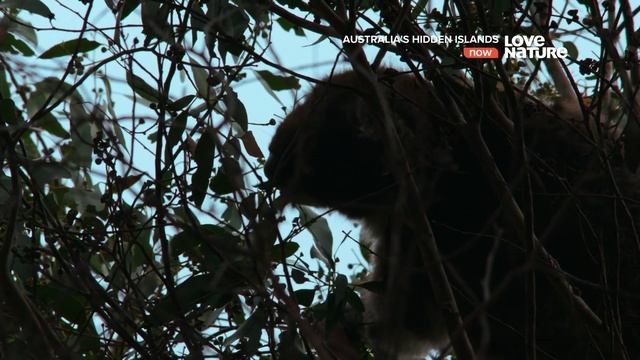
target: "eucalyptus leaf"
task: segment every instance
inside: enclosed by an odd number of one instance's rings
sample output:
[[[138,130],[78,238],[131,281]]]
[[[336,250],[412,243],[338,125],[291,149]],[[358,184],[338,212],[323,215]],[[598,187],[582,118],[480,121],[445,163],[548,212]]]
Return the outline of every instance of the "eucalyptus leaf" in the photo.
[[[9,99],[0,99],[0,120],[1,120],[10,125],[17,125],[19,116],[18,110],[13,100]]]
[[[304,206],[298,206],[300,217],[303,223],[307,226],[307,230],[311,233],[314,243],[314,249],[317,251],[312,251],[312,257],[318,257],[331,268],[333,267],[332,251],[333,239],[327,220],[323,217],[319,217],[310,207]]]
[[[0,3],[0,9],[9,8],[22,9],[30,12],[47,18],[51,20],[55,18],[55,16],[50,10],[42,1],[38,0],[7,0]]]
[[[136,94],[149,101],[154,102],[158,102],[160,98],[160,94],[157,89],[149,85],[146,81],[134,74],[130,71],[128,71],[126,77],[127,82],[131,87]]]
[[[279,262],[284,262],[286,258],[290,257],[296,253],[300,247],[300,245],[294,242],[289,241],[284,243],[274,244],[271,252],[274,261]]]
[[[194,159],[198,166],[192,178],[192,194],[194,202],[199,208],[204,200],[208,186],[209,181],[213,167],[213,161],[215,153],[215,130],[212,128],[208,128],[204,132],[199,140],[195,150]]]
[[[65,56],[74,54],[79,53],[87,52],[95,49],[101,45],[99,42],[94,41],[80,38],[59,43],[50,48],[40,55],[40,58],[47,59]]]
[[[192,66],[191,67],[198,95],[202,98],[208,99],[211,92],[210,87],[207,80],[208,78],[208,73],[205,69],[200,66],[195,65],[199,65],[195,60],[191,59]]]
[[[169,3],[163,3],[162,5],[158,2],[147,0],[141,2],[141,16],[143,28],[143,33],[148,36],[145,42],[147,46],[151,38],[157,38],[166,42],[173,42],[173,33],[172,26],[166,21],[170,10]]]
[[[188,116],[188,111],[182,111],[178,116],[173,119],[171,123],[171,127],[168,134],[166,148],[169,154],[174,146],[178,143],[183,133],[186,128],[186,123]]]
[[[140,0],[124,0],[123,8],[122,11],[122,15],[121,19],[125,19],[128,16],[140,5]]]
[[[0,44],[0,52],[9,52],[13,54],[17,54],[20,53],[24,56],[32,56],[36,54],[26,43],[21,40],[16,38],[10,33],[6,33],[4,39]]]
[[[224,102],[227,108],[227,112],[230,117],[241,127],[243,131],[247,131],[248,127],[248,117],[246,109],[244,105],[240,100],[236,92],[231,89],[227,89],[226,95],[224,98]]]
[[[235,341],[241,338],[245,340],[243,348],[243,354],[250,355],[256,353],[260,345],[260,337],[262,333],[262,329],[266,326],[267,317],[264,311],[258,308],[238,329],[235,333],[225,339],[225,345],[229,345]]]
[[[269,71],[265,70],[256,72],[263,81],[273,90],[277,91],[295,89],[299,89],[300,85],[299,81],[296,77],[292,76],[285,76],[275,75]]]
[[[570,58],[573,59],[578,59],[579,53],[577,46],[572,42],[570,41],[566,41],[562,43],[564,44],[563,45],[567,50],[567,52]]]

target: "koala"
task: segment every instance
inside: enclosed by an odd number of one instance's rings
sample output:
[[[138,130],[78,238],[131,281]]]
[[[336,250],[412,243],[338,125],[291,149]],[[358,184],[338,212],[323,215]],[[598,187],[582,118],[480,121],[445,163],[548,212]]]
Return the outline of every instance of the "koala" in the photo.
[[[503,200],[497,196],[462,128],[449,120],[447,107],[412,74],[403,74],[391,68],[377,71],[380,91],[390,110],[409,172],[396,174],[398,156],[386,144],[380,112],[353,70],[336,74],[317,84],[280,124],[269,146],[270,156],[263,171],[279,190],[283,201],[333,209],[362,223],[362,241],[372,244],[373,259],[370,280],[381,281],[384,291],[363,293],[365,311],[361,327],[369,339],[376,359],[423,359],[429,351],[450,351],[447,329],[429,282],[429,267],[419,254],[416,238],[422,230],[410,215],[423,210],[428,217],[467,332],[478,359],[523,359],[535,349],[536,359],[636,359],[640,357],[640,242],[638,238],[640,213],[638,176],[625,169],[615,144],[596,144],[578,122],[562,119],[546,106],[532,100],[521,100],[526,164],[517,155],[518,138],[498,122],[496,112],[480,101],[467,83],[448,80],[449,91],[465,118],[480,122],[483,137],[497,166],[521,208],[528,208],[535,236],[563,270],[555,269],[535,261],[513,229]],[[567,279],[573,289],[603,322],[596,331],[585,323],[574,303],[559,291],[553,277]],[[399,176],[412,177],[418,187],[421,209],[410,208],[401,202],[403,191]],[[506,110],[499,93],[494,94],[497,104]]]

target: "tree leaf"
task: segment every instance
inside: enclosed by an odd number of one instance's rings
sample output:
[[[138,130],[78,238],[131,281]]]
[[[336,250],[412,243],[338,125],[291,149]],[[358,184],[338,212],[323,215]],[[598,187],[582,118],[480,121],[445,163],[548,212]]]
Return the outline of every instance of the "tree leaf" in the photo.
[[[343,302],[345,299],[348,288],[348,280],[345,275],[340,274],[335,278],[334,283],[334,288],[333,292],[335,297],[336,302],[339,303]]]
[[[173,42],[173,33],[172,26],[166,21],[170,11],[169,3],[161,4],[157,2],[148,0],[142,2],[141,11],[141,16],[143,28],[143,33],[148,36],[145,42],[145,46],[148,45],[150,39],[157,38],[166,42]]]
[[[224,102],[227,108],[227,112],[230,117],[243,129],[241,130],[247,131],[248,127],[248,118],[245,106],[239,99],[237,93],[232,90],[233,89],[228,89],[226,94],[224,98]]]
[[[16,125],[18,122],[18,110],[13,100],[9,99],[0,99],[0,120],[2,120],[6,123],[10,125]]]
[[[300,85],[299,81],[296,77],[292,76],[284,76],[276,75],[266,70],[258,71],[256,72],[260,77],[263,80],[267,83],[272,90],[278,91],[292,89],[299,89]]]
[[[206,70],[200,66],[196,66],[192,65],[191,67],[197,92],[201,98],[208,99],[211,92],[210,87],[207,80],[208,74]],[[190,58],[192,64],[198,64],[196,61]]]
[[[386,284],[382,281],[376,280],[372,280],[374,281],[369,281],[356,285],[367,290],[373,292],[377,294],[381,294],[385,292]]]
[[[358,295],[353,289],[349,288],[348,287],[346,294],[346,300],[352,307],[353,308],[362,313],[365,309],[365,307],[362,301]]]
[[[179,141],[183,133],[186,128],[186,123],[188,116],[188,111],[185,110],[172,120],[170,129],[167,137],[167,141],[166,148],[167,154],[171,154],[170,153],[172,149]]]
[[[45,130],[51,134],[61,138],[66,139],[70,137],[70,134],[63,128],[58,119],[53,116],[45,116],[39,120],[38,124],[41,128]]]
[[[19,51],[23,56],[32,56],[35,54],[31,48],[25,43],[21,40],[14,37],[11,33],[7,33],[4,37],[0,43],[0,51],[5,52],[9,52],[16,55]]]
[[[36,0],[7,0],[0,3],[0,8],[10,8],[23,9],[35,14],[45,17],[51,20],[55,18],[55,16],[50,10],[42,1]]]
[[[47,162],[43,160],[34,160],[29,162],[29,167],[33,180],[35,180],[38,185],[42,186],[48,183],[53,180],[61,178],[71,178],[72,176],[70,171],[64,166],[60,163],[54,162]]]
[[[264,158],[264,155],[258,145],[251,131],[246,131],[241,138],[241,139],[248,154],[256,158]]]
[[[115,180],[115,189],[110,189],[113,191],[119,193],[129,188],[135,184],[137,182],[138,182],[143,175],[142,174],[138,174],[136,175],[132,175],[124,177],[117,177]]]
[[[33,45],[37,45],[38,43],[36,31],[34,29],[31,25],[31,23],[23,19],[18,18],[19,21],[11,21],[6,16],[3,20],[7,20],[7,31],[22,38],[28,42]]]
[[[95,41],[82,38],[62,42],[57,44],[50,48],[40,55],[40,58],[47,59],[70,55],[77,53],[81,53],[90,51],[95,49],[101,45],[101,44]]]
[[[104,208],[104,204],[101,201],[101,193],[97,191],[88,190],[77,187],[73,188],[70,188],[64,195],[63,199],[65,203],[73,205],[72,207],[76,208],[80,211],[86,211],[90,207],[94,207],[96,211],[100,211]]]
[[[231,184],[235,190],[240,190],[245,188],[244,176],[242,168],[237,160],[231,157],[224,156],[220,159],[222,170]]]
[[[211,181],[210,185],[210,189],[217,195],[224,195],[232,193],[235,189],[224,172],[223,172],[221,167]]]
[[[193,200],[196,206],[200,207],[205,197],[208,186],[209,180],[213,167],[213,162],[215,151],[215,133],[213,128],[207,128],[204,132],[199,140],[195,150],[194,159],[198,167],[192,178],[192,192]]]
[[[311,233],[314,241],[314,247],[311,253],[312,257],[318,257],[328,265],[331,269],[333,267],[332,250],[333,238],[329,227],[327,221],[324,217],[319,217],[310,207],[304,206],[298,206],[300,217],[303,223],[307,226],[307,230]]]
[[[63,95],[67,93],[71,90],[72,86],[66,82],[60,83],[60,79],[52,76],[43,79],[43,80],[35,84],[36,91],[32,93],[32,97],[38,94],[43,95],[42,104],[45,98],[54,93],[55,95],[50,103],[54,103],[61,99]],[[72,104],[82,104],[83,100],[77,89],[76,89],[71,92],[71,94],[64,99]],[[30,116],[33,115],[30,111]]]
[[[7,76],[4,67],[0,68],[0,96],[2,96],[2,98],[7,99],[11,97],[11,95],[9,83],[7,80]]]
[[[174,111],[178,111],[181,110],[186,107],[192,102],[195,97],[194,95],[187,95],[175,101],[170,102],[167,106],[167,109]]]
[[[305,277],[305,276],[304,272],[294,268],[292,268],[291,271],[291,277],[294,281],[294,282],[298,284],[302,284],[309,280]]]
[[[283,262],[287,258],[295,254],[300,247],[298,243],[289,241],[282,243],[278,244],[274,244],[271,252],[273,260],[277,262]]]
[[[148,84],[141,78],[128,71],[126,76],[127,82],[131,87],[135,93],[139,95],[143,98],[149,101],[154,102],[158,102],[160,98],[159,92]]]
[[[188,311],[198,303],[203,302],[209,298],[220,294],[213,285],[213,276],[209,274],[204,275],[197,275],[190,278],[175,287],[175,299],[168,295],[161,298],[150,312],[150,316],[148,319],[151,325],[162,325],[168,323],[176,318],[178,306],[184,312]]]
[[[122,19],[124,19],[132,13],[140,4],[140,0],[125,0],[123,7],[121,20]]]
[[[69,321],[75,324],[78,324],[86,318],[85,306],[86,301],[81,297],[69,292],[67,289],[64,289],[50,285],[39,286],[36,293],[38,298]]]
[[[315,289],[299,289],[301,290],[296,290],[294,293],[296,299],[299,304],[308,307],[312,305],[315,294]]]
[[[276,21],[280,26],[283,29],[288,32],[292,29],[293,29],[295,34],[298,36],[305,36],[305,33],[303,28],[295,24],[284,18],[280,17]]]
[[[573,59],[578,59],[579,53],[578,49],[574,43],[570,41],[565,41],[567,42],[563,42],[563,45],[567,50],[569,57]]]
[[[228,226],[236,230],[240,230],[242,226],[242,217],[238,208],[235,204],[229,203],[225,211],[223,212],[222,217],[226,221]]]
[[[301,0],[279,0],[278,3],[283,4],[292,9],[298,9],[304,11],[307,9],[308,5],[307,5]]]
[[[229,345],[235,341],[243,338],[245,341],[242,345],[243,354],[248,355],[252,355],[257,352],[257,351],[260,346],[260,337],[262,333],[262,329],[266,326],[267,317],[265,313],[262,309],[258,308],[238,329],[234,334],[226,338],[224,344]]]

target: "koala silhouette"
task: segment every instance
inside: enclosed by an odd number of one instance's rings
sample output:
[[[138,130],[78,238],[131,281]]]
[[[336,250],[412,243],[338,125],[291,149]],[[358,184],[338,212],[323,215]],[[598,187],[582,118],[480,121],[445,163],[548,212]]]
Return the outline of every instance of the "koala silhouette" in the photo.
[[[528,208],[535,235],[561,267],[552,268],[532,259],[525,245],[513,229],[503,200],[494,191],[461,127],[448,120],[448,109],[412,74],[402,74],[392,68],[377,71],[379,89],[389,107],[410,171],[399,176],[412,176],[419,188],[421,209],[408,208],[397,201],[402,191],[393,162],[398,160],[385,141],[381,115],[370,94],[353,71],[336,74],[319,83],[285,118],[272,139],[265,173],[286,202],[330,208],[362,223],[362,241],[372,244],[373,255],[370,279],[383,282],[385,291],[363,293],[365,312],[361,326],[368,336],[376,358],[397,359],[423,358],[428,351],[447,351],[448,337],[440,307],[436,304],[428,276],[429,267],[420,256],[415,238],[422,230],[408,214],[426,211],[466,329],[478,358],[495,359],[523,359],[535,349],[536,359],[640,359],[640,244],[637,227],[640,216],[638,177],[623,167],[619,150],[612,141],[593,142],[581,123],[562,119],[545,105],[529,100],[520,101],[527,162],[522,162],[517,155],[518,137],[498,122],[496,112],[480,101],[465,81],[444,83],[466,118],[481,122],[482,136],[519,206]],[[564,278],[603,323],[595,329],[584,322],[575,303],[559,292],[553,278]],[[507,109],[498,92],[491,94],[501,108]]]

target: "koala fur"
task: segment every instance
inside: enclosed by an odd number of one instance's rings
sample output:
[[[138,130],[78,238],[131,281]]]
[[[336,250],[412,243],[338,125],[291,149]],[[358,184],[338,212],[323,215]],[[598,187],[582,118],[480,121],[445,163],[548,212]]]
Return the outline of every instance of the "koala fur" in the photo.
[[[362,239],[373,243],[372,279],[386,284],[383,293],[366,292],[363,297],[366,308],[363,324],[377,358],[398,359],[423,358],[428,350],[441,350],[448,345],[447,329],[429,284],[428,265],[423,263],[414,238],[421,230],[407,214],[424,210],[429,219],[468,334],[479,359],[525,359],[527,352],[527,332],[535,328],[536,359],[640,359],[640,241],[638,237],[640,215],[638,177],[625,169],[613,143],[595,144],[579,124],[558,118],[550,109],[533,101],[522,101],[524,135],[533,203],[527,204],[523,168],[516,155],[516,136],[498,125],[495,114],[480,103],[472,90],[460,83],[447,84],[464,117],[480,119],[483,137],[520,207],[530,206],[535,234],[546,250],[558,261],[563,273],[537,262],[527,268],[529,255],[509,224],[503,200],[498,198],[460,128],[448,121],[447,110],[415,77],[388,69],[378,72],[380,88],[390,108],[411,172],[419,188],[423,209],[398,208],[399,187],[392,162],[395,158],[385,144],[381,115],[353,71],[334,75],[317,85],[285,118],[272,140],[265,172],[287,202],[331,208],[363,223]],[[597,332],[585,324],[574,304],[565,298],[551,279],[555,276],[564,277],[604,323]],[[526,278],[530,271],[535,271],[535,294],[530,293]],[[535,327],[530,323],[531,311],[535,311]],[[500,94],[493,94],[501,106]]]

